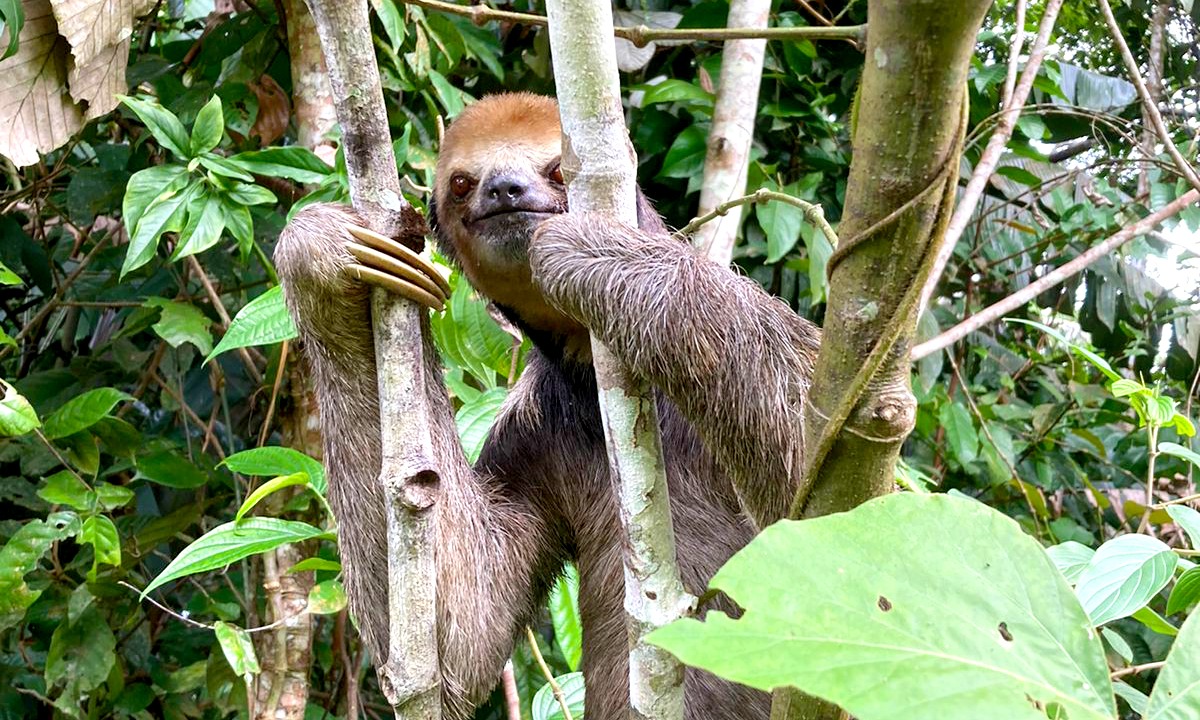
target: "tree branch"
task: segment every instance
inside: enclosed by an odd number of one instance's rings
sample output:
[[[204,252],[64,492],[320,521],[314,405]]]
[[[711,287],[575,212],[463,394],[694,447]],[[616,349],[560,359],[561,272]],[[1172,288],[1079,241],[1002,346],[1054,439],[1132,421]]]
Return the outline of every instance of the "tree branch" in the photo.
[[[758,38],[772,40],[849,40],[860,48],[865,42],[866,26],[772,27],[745,27],[685,29],[651,28],[643,25],[630,27],[612,27],[612,34],[629,41],[639,48],[656,41],[693,41],[697,40],[722,41]],[[548,17],[534,14],[500,10],[482,4],[464,5],[438,0],[403,0],[408,4],[470,18],[477,26],[492,21],[507,22],[544,27],[548,25]]]
[[[379,479],[384,491],[387,526],[389,647],[386,662],[377,657],[381,685],[399,719],[436,720],[441,717],[441,694],[437,635],[433,513],[441,482],[432,447],[433,415],[427,395],[422,330],[423,308],[377,289],[373,292],[372,309],[378,377],[382,455]],[[405,211],[413,212],[401,195],[370,26],[366,0],[308,0],[321,41],[340,124],[352,203],[374,230],[409,243],[422,242],[424,238],[405,236]]]
[[[681,720],[683,716],[683,672],[677,660],[667,652],[644,642],[645,634],[679,618],[691,608],[694,599],[683,589],[675,554],[675,542],[655,400],[651,387],[630,375],[615,357],[593,336],[591,344],[610,467],[620,498],[620,513],[625,532],[624,563],[626,619],[631,648],[629,658],[631,719]],[[547,5],[552,56],[562,121],[562,169],[568,184],[568,201],[572,213],[595,213],[636,227],[636,158],[625,127],[612,31],[612,8],[608,0],[548,0]]]
[[[1192,189],[1154,213],[1122,229],[1104,241],[1014,293],[966,319],[935,337],[914,347],[911,356],[912,361],[916,361],[953,344],[961,339],[1031,301],[1039,294],[1063,282],[1132,239],[1148,233],[1160,223],[1200,200],[1200,191]]]

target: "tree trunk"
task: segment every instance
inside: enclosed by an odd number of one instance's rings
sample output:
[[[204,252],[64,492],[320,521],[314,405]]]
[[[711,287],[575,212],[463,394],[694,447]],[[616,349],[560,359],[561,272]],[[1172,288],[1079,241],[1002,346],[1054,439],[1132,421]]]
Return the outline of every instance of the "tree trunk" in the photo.
[[[654,394],[648,384],[633,378],[594,336],[591,343],[610,466],[619,491],[620,511],[627,540],[624,545],[626,619],[630,645],[630,687],[631,719],[681,720],[683,716],[683,669],[674,656],[644,642],[645,634],[681,617],[694,602],[683,588],[676,561],[674,537]],[[572,213],[597,213],[636,227],[636,157],[625,127],[616,62],[611,5],[607,0],[548,0],[547,7],[552,55],[562,122],[563,141],[562,168],[568,183],[569,206]]]
[[[1163,99],[1162,79],[1164,63],[1164,38],[1167,23],[1170,17],[1171,0],[1158,0],[1155,4],[1149,30],[1149,51],[1145,77],[1147,89],[1155,104],[1161,107]],[[1143,117],[1143,128],[1140,149],[1144,159],[1155,158],[1158,135],[1149,117]],[[1148,197],[1150,184],[1149,177],[1152,166],[1148,164],[1143,167],[1138,179],[1137,197],[1141,200]]]
[[[731,40],[724,44],[719,84],[711,129],[709,135],[697,216],[704,216],[722,203],[743,195],[746,187],[748,165],[754,130],[766,43],[764,39]],[[727,214],[701,226],[693,237],[693,244],[710,258],[722,264],[730,264],[743,210],[741,205],[730,209]],[[770,0],[731,0],[727,27],[767,27],[771,4]]]
[[[840,232],[841,244],[831,261],[830,293],[822,343],[805,412],[806,473],[792,513],[807,518],[846,510],[892,489],[894,468],[901,444],[913,426],[916,404],[910,389],[909,351],[915,332],[921,289],[928,275],[954,200],[965,121],[966,79],[977,33],[991,0],[872,0],[868,7],[868,37],[853,145],[854,151]],[[772,716],[777,720],[845,717],[842,712],[827,703],[789,691],[777,691]]]

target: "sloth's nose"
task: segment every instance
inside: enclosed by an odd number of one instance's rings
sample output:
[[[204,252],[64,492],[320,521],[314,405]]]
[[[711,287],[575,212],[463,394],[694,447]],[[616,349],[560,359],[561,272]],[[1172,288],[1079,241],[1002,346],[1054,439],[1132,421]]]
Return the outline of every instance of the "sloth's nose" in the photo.
[[[521,179],[506,175],[498,175],[489,179],[484,188],[484,192],[489,199],[503,203],[517,200],[525,194],[527,189],[526,185]]]

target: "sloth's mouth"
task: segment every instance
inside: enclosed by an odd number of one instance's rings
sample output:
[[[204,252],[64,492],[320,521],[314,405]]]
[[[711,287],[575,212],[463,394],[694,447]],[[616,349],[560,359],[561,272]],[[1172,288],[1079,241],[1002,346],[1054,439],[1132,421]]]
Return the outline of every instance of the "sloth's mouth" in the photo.
[[[490,220],[507,218],[514,220],[527,220],[541,218],[562,212],[553,208],[504,208],[470,219],[464,218],[464,224],[470,226]]]

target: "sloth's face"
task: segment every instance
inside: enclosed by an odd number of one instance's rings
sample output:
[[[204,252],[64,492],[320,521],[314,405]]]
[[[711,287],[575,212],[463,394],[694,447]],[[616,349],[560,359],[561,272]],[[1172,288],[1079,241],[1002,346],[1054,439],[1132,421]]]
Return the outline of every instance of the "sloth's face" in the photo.
[[[566,192],[559,164],[561,140],[556,103],[550,98],[519,94],[488,97],[471,106],[448,128],[436,168],[437,182],[431,216],[441,251],[457,264],[477,290],[517,316],[523,325],[561,332],[570,321],[546,304],[531,279],[528,255],[529,243],[540,222],[567,210]]]

